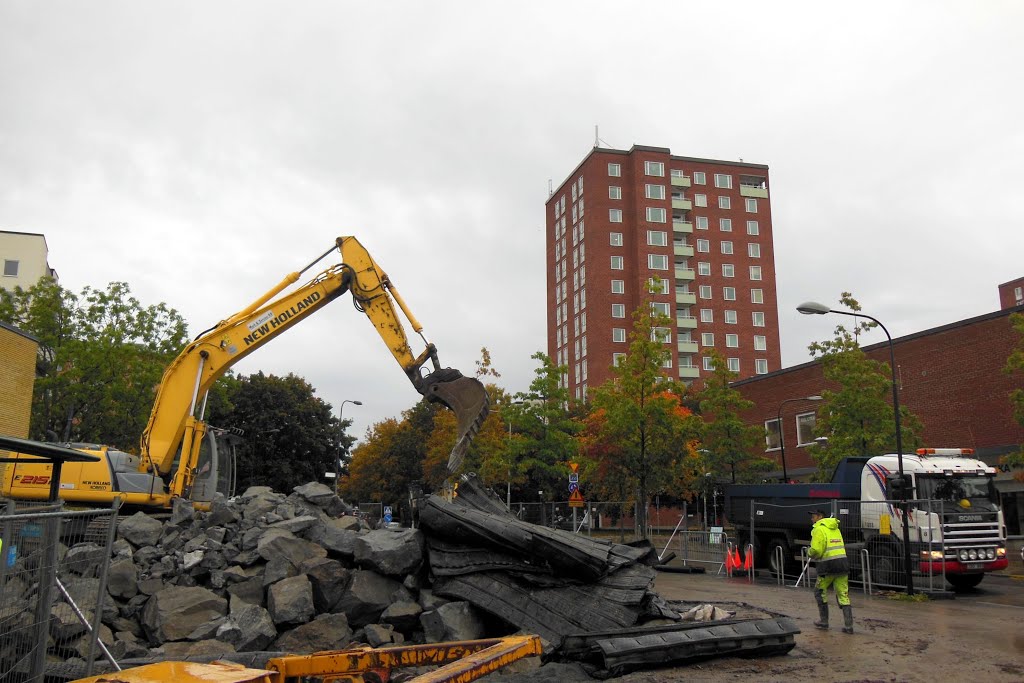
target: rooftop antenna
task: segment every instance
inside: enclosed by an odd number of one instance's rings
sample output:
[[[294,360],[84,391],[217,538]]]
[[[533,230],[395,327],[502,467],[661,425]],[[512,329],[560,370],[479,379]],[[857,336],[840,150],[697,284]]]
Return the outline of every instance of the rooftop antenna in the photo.
[[[598,127],[596,124],[594,127],[595,136],[594,141],[594,148],[598,148],[601,142],[608,146],[608,143],[600,138],[598,132]]]
[[[549,178],[548,183],[548,187],[549,197],[553,195],[553,190],[552,179]]]

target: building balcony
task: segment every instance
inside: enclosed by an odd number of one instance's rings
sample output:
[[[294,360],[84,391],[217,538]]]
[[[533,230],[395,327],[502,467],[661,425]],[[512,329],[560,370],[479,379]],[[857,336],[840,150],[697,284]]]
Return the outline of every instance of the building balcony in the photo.
[[[691,187],[691,178],[688,176],[671,176],[671,185],[675,187],[684,187],[688,188]]]
[[[676,324],[677,328],[682,329],[696,329],[697,325],[697,319],[691,316],[687,317],[680,316],[676,318]]]
[[[741,196],[745,197],[768,198],[768,192],[766,188],[742,185],[739,187]]]
[[[693,234],[693,226],[691,222],[673,219],[673,229],[675,232],[688,233]]]
[[[690,200],[673,198],[672,201],[672,208],[676,210],[692,210],[692,203]]]
[[[699,378],[699,371],[698,367],[694,366],[679,366],[679,377],[682,379],[695,379]]]
[[[681,280],[687,280],[691,281],[695,279],[695,271],[691,268],[676,266],[675,269],[675,278]]]
[[[674,253],[677,256],[694,257],[694,250],[692,246],[688,245],[682,245],[677,243],[673,245]]]
[[[678,341],[678,347],[679,353],[693,354],[698,352],[698,346],[697,342],[691,341]]]
[[[688,292],[677,291],[675,294],[677,304],[688,305],[696,305],[696,294]]]

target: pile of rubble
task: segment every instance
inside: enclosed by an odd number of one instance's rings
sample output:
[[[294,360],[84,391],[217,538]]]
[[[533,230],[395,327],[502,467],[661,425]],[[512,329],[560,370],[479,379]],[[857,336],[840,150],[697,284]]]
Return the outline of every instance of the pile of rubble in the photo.
[[[84,543],[65,550],[59,577],[71,599],[88,615],[95,610],[102,566],[108,561],[100,637],[117,660],[196,658],[246,652],[308,653],[366,643],[375,646],[484,638],[522,632],[539,634],[545,641],[547,655],[557,657],[570,642],[575,659],[598,659],[595,668],[614,673],[646,661],[608,642],[656,632],[661,643],[667,633],[685,634],[670,646],[708,656],[710,641],[738,642],[747,654],[775,654],[791,650],[796,627],[784,619],[762,620],[751,637],[730,633],[698,637],[693,625],[652,591],[657,555],[648,545],[620,545],[521,522],[479,487],[465,481],[454,503],[435,496],[418,501],[416,529],[369,529],[326,485],[308,483],[287,496],[265,487],[252,487],[236,500],[215,502],[209,512],[197,512],[185,501],[179,501],[165,520],[140,513],[120,519],[111,559],[97,544]],[[62,601],[52,609],[51,652],[65,657],[85,657],[89,638],[70,605]],[[673,661],[662,652],[650,661]]]

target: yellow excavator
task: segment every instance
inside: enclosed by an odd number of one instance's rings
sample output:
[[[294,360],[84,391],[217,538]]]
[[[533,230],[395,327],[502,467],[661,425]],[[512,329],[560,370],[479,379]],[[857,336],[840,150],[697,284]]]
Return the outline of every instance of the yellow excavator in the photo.
[[[66,462],[60,471],[59,496],[69,502],[91,505],[109,504],[118,496],[124,505],[142,509],[168,509],[175,498],[186,498],[201,507],[220,493],[229,495],[235,479],[234,445],[238,440],[229,431],[211,427],[203,421],[207,394],[214,383],[235,363],[349,291],[357,308],[364,312],[418,392],[431,401],[439,402],[455,412],[459,432],[447,466],[451,473],[457,470],[489,410],[487,391],[477,379],[463,376],[458,370],[440,367],[436,350],[386,274],[355,237],[346,236],[302,270],[291,273],[256,301],[204,332],[188,344],[164,372],[147,425],[141,437],[138,456],[99,444],[70,444],[74,449],[100,457],[96,462]],[[0,495],[18,500],[44,500],[49,498],[53,468],[34,455],[12,453],[9,462],[0,463]],[[315,265],[338,249],[342,261],[327,268],[305,284],[283,294]],[[425,344],[423,352],[413,355],[398,309]]]

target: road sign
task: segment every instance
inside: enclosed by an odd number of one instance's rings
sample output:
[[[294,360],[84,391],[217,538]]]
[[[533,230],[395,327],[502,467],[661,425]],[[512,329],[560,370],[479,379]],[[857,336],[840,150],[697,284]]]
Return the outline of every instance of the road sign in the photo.
[[[569,507],[575,508],[580,507],[584,507],[585,503],[583,496],[578,489],[574,491],[570,495],[568,503]]]
[[[579,487],[577,483],[574,482],[570,482],[568,486],[568,490],[571,492],[578,492]]]
[[[572,483],[578,483],[579,481],[579,477],[578,473],[573,473],[569,475],[569,482]]]
[[[383,519],[385,524],[389,524],[393,521],[392,510],[392,506],[384,506],[383,511]]]
[[[578,473],[579,465],[579,464],[574,462],[570,462],[569,465],[573,474],[574,474]]]

